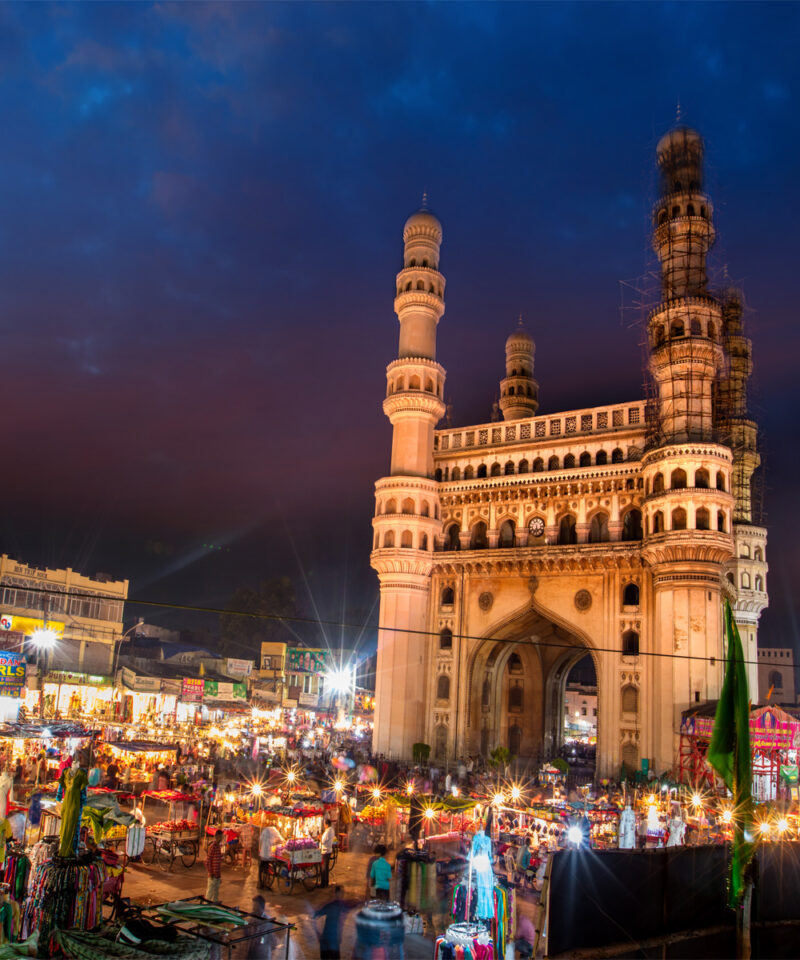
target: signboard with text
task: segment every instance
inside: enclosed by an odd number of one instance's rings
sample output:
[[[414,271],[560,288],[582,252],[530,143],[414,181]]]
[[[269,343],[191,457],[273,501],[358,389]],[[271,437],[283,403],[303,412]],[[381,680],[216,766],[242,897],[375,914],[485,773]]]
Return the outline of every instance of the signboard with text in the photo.
[[[330,651],[322,649],[288,648],[287,655],[286,673],[304,672],[319,673],[327,673]]]
[[[0,696],[6,696],[19,697],[25,681],[26,671],[26,660],[20,653],[0,651]]]
[[[247,689],[246,684],[209,680],[205,680],[203,690],[203,699],[205,703],[224,702],[237,700],[246,701],[247,697]]]
[[[199,703],[203,701],[204,681],[201,679],[183,678],[181,698],[183,702],[190,703]]]

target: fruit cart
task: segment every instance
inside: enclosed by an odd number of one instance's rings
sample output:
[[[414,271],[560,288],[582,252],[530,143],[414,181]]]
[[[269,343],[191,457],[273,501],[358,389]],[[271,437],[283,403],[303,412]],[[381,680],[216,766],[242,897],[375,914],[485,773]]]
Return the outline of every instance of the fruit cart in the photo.
[[[189,821],[167,821],[147,826],[145,843],[142,858],[145,863],[150,864],[155,862],[163,869],[169,871],[177,859],[184,867],[189,868],[196,862],[200,841],[199,829]]]

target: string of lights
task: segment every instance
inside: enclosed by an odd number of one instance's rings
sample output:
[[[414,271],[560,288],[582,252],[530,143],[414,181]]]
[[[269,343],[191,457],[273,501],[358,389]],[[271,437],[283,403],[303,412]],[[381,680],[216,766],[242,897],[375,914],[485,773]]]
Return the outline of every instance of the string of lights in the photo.
[[[341,620],[296,616],[287,616],[171,602],[136,599],[126,599],[127,605],[174,610],[189,613],[200,613],[218,616],[234,616],[286,624],[292,623],[323,627],[336,627],[362,631],[366,629],[365,624],[356,624]],[[644,657],[705,662],[715,665],[720,657],[676,652],[644,651],[640,649],[637,656]],[[513,644],[526,644],[525,639],[476,635],[454,632],[452,637],[469,640]],[[381,627],[374,623],[371,628],[385,632],[436,638],[440,635],[435,631],[393,627]],[[547,639],[527,641],[531,644],[558,649],[581,650],[581,644]],[[619,653],[618,648],[594,646],[583,648],[587,654],[596,653]],[[63,597],[63,593],[46,588],[46,587],[25,587],[30,592]],[[70,591],[69,597],[96,599],[96,595]],[[756,665],[758,661],[744,659],[742,663]],[[792,669],[800,669],[800,664],[793,664]]]

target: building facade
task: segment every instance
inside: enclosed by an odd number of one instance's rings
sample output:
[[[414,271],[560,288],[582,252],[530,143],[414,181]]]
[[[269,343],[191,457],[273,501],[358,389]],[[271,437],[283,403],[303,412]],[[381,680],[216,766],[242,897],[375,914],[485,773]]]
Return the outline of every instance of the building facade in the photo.
[[[751,344],[742,331],[742,298],[736,290],[711,290],[705,259],[714,237],[712,200],[703,192],[702,139],[683,126],[664,135],[656,149],[662,189],[653,210],[652,242],[661,267],[661,297],[646,318],[651,394],[642,400],[539,415],[539,386],[534,377],[534,340],[520,327],[508,337],[496,420],[464,427],[436,429],[444,413],[444,369],[436,360],[437,327],[444,313],[445,279],[440,271],[441,223],[425,208],[405,223],[403,267],[396,279],[395,311],[400,325],[398,357],[388,367],[384,410],[393,427],[390,473],[377,482],[371,562],[380,580],[380,601],[374,751],[409,758],[415,742],[429,743],[440,760],[506,746],[517,756],[535,761],[554,755],[562,740],[566,680],[573,664],[589,653],[597,676],[598,772],[607,775],[648,762],[659,772],[674,766],[681,709],[718,697],[722,678],[722,598],[730,597],[749,661],[751,689],[756,690],[756,639],[759,614],[766,605],[766,530],[754,523],[750,480],[759,463],[755,423],[748,417],[746,385],[751,371]]]
[[[47,628],[55,633],[58,638],[46,657],[48,668],[107,676],[112,673],[117,642],[122,639],[124,603],[128,595],[129,581],[114,581],[102,575],[93,578],[82,575],[71,569],[35,569],[4,554],[0,558],[0,645],[6,643],[5,649],[24,649],[29,658],[35,654],[30,639],[35,630]]]
[[[564,702],[564,720],[565,738],[577,739],[593,741],[596,737],[597,731],[597,692],[595,687],[577,683],[568,682],[565,689]]]
[[[759,648],[758,653],[758,702],[763,705],[771,704],[782,704],[789,705],[796,703],[796,687],[794,671],[794,652],[792,648]]]

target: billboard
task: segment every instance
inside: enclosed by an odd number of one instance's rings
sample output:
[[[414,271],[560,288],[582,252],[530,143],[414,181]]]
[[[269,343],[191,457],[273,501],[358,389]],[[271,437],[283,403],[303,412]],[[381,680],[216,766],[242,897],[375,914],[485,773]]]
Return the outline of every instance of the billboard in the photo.
[[[0,651],[0,696],[6,696],[19,697],[26,678],[26,662],[23,654],[12,652]]]
[[[245,683],[226,682],[213,680],[205,680],[203,688],[203,701],[207,703],[224,702],[236,700],[240,700],[246,703],[247,695],[247,688]]]
[[[330,651],[325,649],[293,648],[289,647],[287,655],[286,673],[304,672],[315,673],[327,673],[330,657]]]
[[[183,678],[182,683],[182,687],[181,700],[186,703],[199,703],[203,701],[204,681],[201,679]]]

